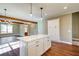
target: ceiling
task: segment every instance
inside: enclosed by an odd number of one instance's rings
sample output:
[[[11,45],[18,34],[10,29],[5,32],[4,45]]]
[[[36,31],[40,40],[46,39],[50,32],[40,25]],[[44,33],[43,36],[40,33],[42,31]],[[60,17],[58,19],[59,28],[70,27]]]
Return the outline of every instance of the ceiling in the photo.
[[[41,12],[40,7],[43,7],[43,18],[46,19],[51,19],[51,18],[66,14],[75,12],[79,11],[79,4],[77,3],[69,3],[71,4],[67,3],[33,3],[32,6],[33,10],[32,8],[33,16],[31,16],[33,17],[29,16],[30,10],[30,3],[0,3],[0,15],[4,15],[4,10],[6,7],[7,11],[7,16],[18,18],[25,20],[37,21],[36,22],[40,19],[40,16]],[[66,9],[64,9],[64,7],[69,7]]]

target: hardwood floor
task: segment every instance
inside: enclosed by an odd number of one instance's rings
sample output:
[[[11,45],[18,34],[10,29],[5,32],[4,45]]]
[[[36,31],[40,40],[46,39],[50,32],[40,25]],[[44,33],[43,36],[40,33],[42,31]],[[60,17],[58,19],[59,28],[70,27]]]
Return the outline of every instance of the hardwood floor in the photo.
[[[62,43],[52,42],[52,46],[47,52],[42,55],[44,56],[79,56],[79,46],[70,45]]]

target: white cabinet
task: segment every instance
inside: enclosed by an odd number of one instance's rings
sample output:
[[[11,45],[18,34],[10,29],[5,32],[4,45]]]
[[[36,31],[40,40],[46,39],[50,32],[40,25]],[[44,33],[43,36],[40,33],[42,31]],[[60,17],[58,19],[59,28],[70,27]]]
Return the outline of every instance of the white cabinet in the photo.
[[[49,48],[51,47],[51,42],[48,38],[46,42],[47,42],[47,51],[48,49]]]
[[[43,49],[43,40],[41,39],[33,41],[29,43],[28,44],[28,55],[31,56],[37,56],[42,55]]]
[[[48,23],[48,34],[50,37],[52,41],[54,41],[59,42],[60,40],[60,29],[59,25],[60,27],[59,21],[60,23],[60,19],[58,17],[57,19],[49,20]]]
[[[28,43],[28,55],[31,56],[41,55],[43,51],[43,40],[41,39],[37,40],[35,40],[31,42]]]
[[[28,46],[28,56],[35,56],[36,54],[36,45],[32,45]]]
[[[37,51],[36,51],[38,56],[41,55],[42,55],[43,51],[43,39],[40,39],[39,43],[37,43],[36,47]]]
[[[48,50],[51,46],[51,39],[50,41],[49,37],[46,37],[44,40],[44,52]]]
[[[30,41],[26,42],[22,41],[24,45],[21,49],[19,50],[23,50],[19,53],[22,55],[22,54],[25,56],[40,56],[48,50],[51,46],[51,42],[49,38],[48,37],[47,35],[46,37],[44,37]],[[26,44],[24,44],[24,43],[25,43]],[[26,45],[26,46],[25,47],[25,45]],[[23,49],[23,47],[24,47],[24,48]],[[24,55],[24,54],[25,54],[26,55]]]

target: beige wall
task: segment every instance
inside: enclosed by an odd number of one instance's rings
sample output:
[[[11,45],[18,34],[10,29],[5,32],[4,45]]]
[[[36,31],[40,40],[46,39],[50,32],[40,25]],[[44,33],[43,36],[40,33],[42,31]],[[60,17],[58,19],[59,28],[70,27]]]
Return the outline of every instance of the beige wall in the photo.
[[[65,14],[67,15],[63,15],[58,17],[56,17],[60,19],[59,24],[60,32],[59,30],[60,34],[60,41],[65,42],[71,44],[72,44],[72,14]],[[53,19],[52,18],[52,20],[53,20]],[[53,25],[53,24],[52,23],[52,25]]]
[[[79,12],[75,12],[77,13],[73,13],[72,16],[72,24],[73,22],[72,27],[73,38],[79,38]]]
[[[68,15],[64,15],[59,17],[60,19],[60,40],[65,42],[69,42],[72,43],[72,14],[66,14]]]

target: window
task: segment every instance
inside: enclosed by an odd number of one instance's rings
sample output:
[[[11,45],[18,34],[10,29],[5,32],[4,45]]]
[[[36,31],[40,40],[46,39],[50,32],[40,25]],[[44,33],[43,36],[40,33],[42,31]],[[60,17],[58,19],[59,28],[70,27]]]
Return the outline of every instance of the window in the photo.
[[[1,27],[0,32],[1,34],[12,33],[13,33],[13,26],[11,24],[7,24],[1,23],[1,25],[0,29]]]
[[[8,30],[7,28],[8,32],[8,33],[12,33],[13,31],[12,32],[13,27],[12,29],[13,26],[10,24],[8,24]]]
[[[7,28],[6,24],[1,24],[1,33],[6,33],[7,32]]]
[[[28,32],[28,25],[24,25],[24,31],[27,32]]]

